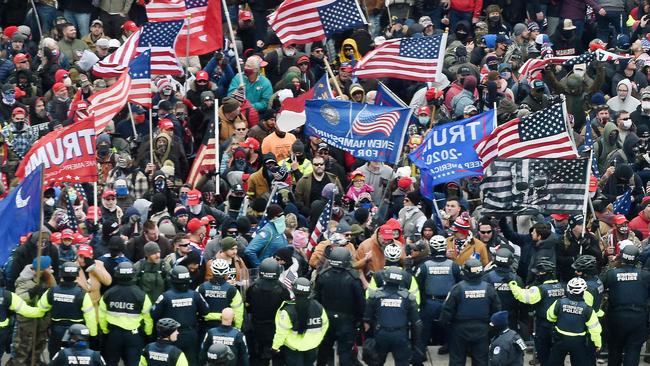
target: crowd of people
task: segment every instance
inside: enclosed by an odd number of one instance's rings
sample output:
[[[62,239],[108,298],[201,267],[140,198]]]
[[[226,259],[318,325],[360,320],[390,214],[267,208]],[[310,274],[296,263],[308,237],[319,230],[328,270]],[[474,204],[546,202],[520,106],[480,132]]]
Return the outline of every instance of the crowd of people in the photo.
[[[177,55],[187,71],[182,76],[152,75],[153,109],[133,104],[121,111],[96,139],[97,197],[93,184],[62,183],[47,186],[43,194],[44,226],[15,243],[2,243],[15,249],[3,267],[0,295],[0,344],[8,365],[192,365],[382,365],[390,353],[396,365],[424,365],[434,351],[449,358],[449,365],[464,365],[469,356],[473,365],[522,365],[525,352],[533,354],[531,364],[562,365],[568,353],[572,365],[639,365],[648,335],[650,200],[650,0],[537,0],[528,2],[496,0],[360,0],[369,24],[307,45],[281,44],[265,18],[281,3],[277,0],[225,1],[236,38],[230,39],[224,17],[225,48],[200,56]],[[15,171],[34,143],[50,132],[73,124],[88,113],[87,98],[115,83],[116,79],[94,77],[91,66],[111,54],[147,21],[144,1],[115,0],[7,1],[0,4],[0,125],[0,191],[5,194],[18,183]],[[576,150],[595,160],[589,207],[583,213],[541,212],[535,215],[495,216],[482,208],[481,175],[422,188],[419,172],[407,157],[433,127],[476,115],[496,106],[498,124],[547,108],[564,96]],[[329,69],[333,69],[329,82],[336,99],[374,104],[379,80],[413,109],[414,121],[409,127],[399,165],[363,160],[305,133],[304,126],[289,129],[277,121],[284,100],[309,92]],[[393,38],[429,36],[448,32],[440,81],[427,83],[392,78],[359,80],[354,73],[356,64],[370,51]],[[197,179],[187,177],[214,135],[218,170],[201,165]],[[607,54],[567,66],[556,57]],[[627,193],[631,203],[628,212],[615,212],[614,203]],[[421,188],[433,190],[435,202],[421,193]]]

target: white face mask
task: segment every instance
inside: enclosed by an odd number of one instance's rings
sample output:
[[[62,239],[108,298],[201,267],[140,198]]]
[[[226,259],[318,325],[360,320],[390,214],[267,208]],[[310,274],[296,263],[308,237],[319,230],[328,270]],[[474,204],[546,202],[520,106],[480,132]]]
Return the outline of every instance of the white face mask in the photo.
[[[623,120],[623,129],[628,130],[631,128],[632,124],[632,123],[631,119],[627,118],[629,119]]]
[[[200,213],[202,208],[202,204],[200,203],[197,205],[195,205],[189,206],[190,212],[196,215]]]
[[[67,87],[73,86],[72,85],[72,81],[70,77],[67,77],[63,79],[63,84]]]
[[[291,57],[295,55],[296,51],[295,49],[284,49],[284,52],[286,56]]]
[[[583,77],[585,74],[585,70],[574,69],[573,71],[576,76]]]
[[[650,101],[642,101],[641,104],[643,110],[650,110]]]
[[[49,206],[54,206],[55,202],[55,199],[53,198],[49,198],[45,200],[45,204]]]

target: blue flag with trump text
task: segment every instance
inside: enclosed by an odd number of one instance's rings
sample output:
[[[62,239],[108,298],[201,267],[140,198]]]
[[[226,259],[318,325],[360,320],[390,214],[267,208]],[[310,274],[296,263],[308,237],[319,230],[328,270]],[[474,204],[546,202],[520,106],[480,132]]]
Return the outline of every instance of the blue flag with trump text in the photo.
[[[20,237],[32,232],[38,230],[40,226],[41,208],[42,203],[41,200],[43,165],[40,165],[25,177],[21,184],[14,188],[4,199],[0,201],[0,217],[5,218],[5,224],[0,225],[0,263],[6,263],[13,249],[19,245]]]
[[[400,156],[407,126],[412,110],[408,108],[389,107],[335,100],[309,100],[306,104],[306,123],[305,130],[308,135],[318,137],[330,145],[348,152],[355,157],[368,161],[378,161],[392,163],[396,163]]]
[[[419,168],[428,172],[427,177],[428,183],[434,185],[451,181],[464,177],[483,174],[483,168],[473,145],[492,132],[494,127],[495,110],[490,110],[467,119],[435,126],[425,137],[422,142],[409,156],[410,160]]]

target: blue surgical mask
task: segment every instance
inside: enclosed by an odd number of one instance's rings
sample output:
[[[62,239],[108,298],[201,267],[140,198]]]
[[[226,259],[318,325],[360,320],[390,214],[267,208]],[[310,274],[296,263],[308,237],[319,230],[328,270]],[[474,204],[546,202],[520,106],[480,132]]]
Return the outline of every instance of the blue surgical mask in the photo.
[[[421,125],[424,126],[428,125],[430,121],[430,118],[426,116],[421,116],[417,118],[419,119],[418,120]]]
[[[187,206],[187,193],[180,193],[179,198],[180,202],[182,206]]]
[[[120,186],[115,188],[117,189],[115,190],[118,197],[123,197],[128,195],[129,194],[128,187],[126,186]]]

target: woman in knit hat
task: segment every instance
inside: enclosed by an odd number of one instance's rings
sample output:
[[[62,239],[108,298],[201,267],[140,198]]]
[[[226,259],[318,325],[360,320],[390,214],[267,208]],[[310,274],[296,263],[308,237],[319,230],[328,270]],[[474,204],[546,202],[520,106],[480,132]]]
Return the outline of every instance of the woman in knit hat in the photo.
[[[242,121],[247,125],[247,123],[241,114],[241,103],[232,97],[225,97],[223,100],[219,109],[220,132],[219,133],[219,143],[221,144],[235,134],[235,123]]]

